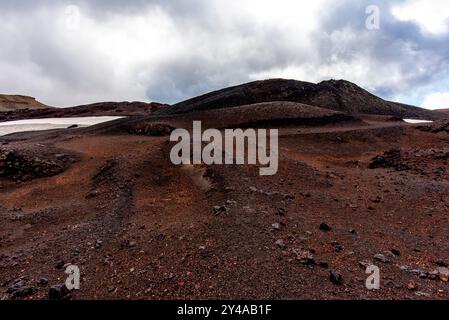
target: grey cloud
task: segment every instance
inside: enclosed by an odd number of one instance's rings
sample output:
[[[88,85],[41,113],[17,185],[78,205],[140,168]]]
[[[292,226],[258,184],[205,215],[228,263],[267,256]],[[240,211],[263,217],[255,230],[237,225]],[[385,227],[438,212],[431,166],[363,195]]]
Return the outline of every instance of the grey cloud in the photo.
[[[437,35],[426,35],[422,33],[418,25],[412,22],[398,21],[391,13],[391,6],[404,1],[374,1],[370,0],[354,1],[344,0],[340,5],[323,17],[320,32],[325,35],[320,37],[317,46],[322,61],[326,62],[333,51],[339,51],[338,57],[339,61],[351,61],[362,55],[371,57],[373,64],[373,69],[366,72],[375,72],[378,65],[397,64],[401,74],[401,82],[397,87],[387,86],[379,86],[375,88],[376,93],[389,97],[394,95],[401,91],[414,90],[449,77],[449,45],[447,34]],[[381,28],[377,31],[370,31],[365,28],[365,7],[374,4],[379,5],[381,17]],[[335,45],[332,41],[332,34],[337,30],[346,30],[350,31],[357,35],[351,40],[345,43],[344,50],[337,50]]]
[[[1,62],[22,69],[22,79],[27,79],[27,72],[33,73],[33,79],[39,76],[63,90],[55,90],[53,100],[72,103],[73,99],[68,93],[80,92],[79,102],[82,97],[107,99],[108,94],[120,89],[126,94],[126,86],[131,87],[135,81],[146,88],[145,93],[150,99],[171,103],[215,89],[251,80],[252,74],[268,74],[272,71],[295,67],[313,70],[332,65],[336,61],[355,65],[361,56],[368,61],[366,73],[363,77],[364,84],[374,88],[377,93],[388,98],[449,77],[449,47],[446,35],[432,36],[424,35],[415,23],[397,21],[390,12],[393,3],[400,3],[405,0],[387,1],[375,1],[369,0],[353,1],[347,0],[333,1],[320,13],[318,31],[310,36],[310,46],[297,41],[295,34],[277,24],[264,25],[251,17],[240,16],[235,12],[221,12],[216,5],[217,1],[187,0],[133,0],[129,1],[109,0],[64,0],[56,2],[48,0],[34,1],[17,0],[13,1],[0,1],[0,18],[6,15],[15,28],[8,29],[0,24],[0,40],[8,44],[0,48]],[[79,5],[83,13],[100,25],[107,22],[110,17],[129,17],[142,15],[149,10],[161,10],[168,16],[175,29],[186,41],[186,49],[171,54],[164,60],[154,64],[138,64],[139,79],[116,79],[112,77],[114,65],[99,53],[92,51],[88,43],[80,42],[80,47],[67,47],[64,38],[46,17],[38,16],[39,9],[58,10],[69,4]],[[365,29],[365,7],[377,3],[381,9],[381,31],[369,31]],[[386,78],[385,84],[374,77],[376,73],[387,65],[395,65],[400,77],[396,82]],[[338,72],[331,68],[324,76],[336,78],[342,77]],[[0,75],[0,85],[7,86],[10,75]],[[338,32],[356,35],[341,40],[335,37]],[[47,94],[49,90],[41,93],[33,83],[34,95]],[[164,47],[164,43],[155,43],[154,46]],[[299,19],[296,26],[302,27]],[[33,70],[27,69],[29,65],[33,66]],[[129,69],[138,68],[133,65]]]

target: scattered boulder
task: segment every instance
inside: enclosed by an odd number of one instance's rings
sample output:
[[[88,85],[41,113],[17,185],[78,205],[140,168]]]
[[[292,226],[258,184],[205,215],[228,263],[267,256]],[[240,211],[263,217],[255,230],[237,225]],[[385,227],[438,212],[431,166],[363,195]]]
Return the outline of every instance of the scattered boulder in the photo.
[[[65,263],[63,260],[58,260],[57,262],[56,260],[55,267],[56,269],[60,270],[64,267]]]
[[[306,265],[315,265],[316,263],[314,259],[313,252],[310,250],[304,249],[303,247],[300,247],[293,249],[293,251],[296,256],[296,258],[301,264]]]
[[[135,134],[151,136],[169,136],[176,128],[168,124],[164,123],[140,123],[130,129],[130,133]]]
[[[96,240],[94,247],[97,249],[100,249],[102,247],[103,241],[99,240]]]
[[[425,271],[418,269],[412,269],[414,270],[409,270],[409,272],[418,276],[423,279],[425,279],[429,277],[429,273]]]
[[[99,192],[97,190],[93,190],[86,194],[85,199],[90,199],[95,197],[98,196]]]
[[[279,248],[284,249],[286,248],[286,246],[283,240],[281,239],[277,240],[275,243]]]
[[[60,154],[55,154],[47,148],[46,150],[8,150],[0,149],[0,177],[8,178],[18,181],[29,181],[37,178],[50,177],[61,173],[68,169],[75,159],[66,155],[62,158]],[[35,156],[39,153],[39,157]]]
[[[23,298],[33,294],[36,290],[33,287],[29,286],[25,278],[21,277],[23,278],[16,279],[13,284],[13,285],[8,288],[6,292],[6,293],[10,295],[10,297],[14,299],[17,298]]]
[[[341,252],[343,250],[343,246],[337,241],[332,241],[331,244],[334,248],[336,252]]]
[[[409,281],[407,284],[407,289],[409,289],[411,291],[415,291],[417,288],[417,284],[413,281]]]
[[[402,160],[402,155],[401,150],[397,149],[393,149],[386,152],[382,155],[374,157],[369,165],[369,169],[386,168],[393,168],[399,171],[404,171],[412,169],[409,165],[405,164]]]
[[[226,206],[221,205],[223,206],[214,206],[213,209],[215,215],[225,214],[229,214],[228,213],[229,208]]]
[[[319,228],[321,231],[325,231],[326,232],[331,231],[332,228],[326,223],[324,222],[322,222],[319,227]]]
[[[330,281],[335,285],[341,285],[343,283],[343,279],[341,275],[338,271],[332,269],[331,271],[330,269]]]
[[[396,256],[400,256],[401,254],[399,250],[393,248],[391,251],[393,255],[394,254]]]
[[[61,300],[69,298],[69,294],[70,292],[66,286],[65,284],[60,284],[58,285],[53,286],[49,289],[48,296],[49,300]]]
[[[276,222],[277,223],[273,223],[272,226],[272,228],[276,230],[280,230],[280,224]]]
[[[286,214],[286,210],[284,208],[280,208],[276,211],[276,215],[281,216],[285,216]]]
[[[374,254],[374,259],[383,263],[389,263],[391,261],[386,255],[382,254],[376,254],[375,256]]]

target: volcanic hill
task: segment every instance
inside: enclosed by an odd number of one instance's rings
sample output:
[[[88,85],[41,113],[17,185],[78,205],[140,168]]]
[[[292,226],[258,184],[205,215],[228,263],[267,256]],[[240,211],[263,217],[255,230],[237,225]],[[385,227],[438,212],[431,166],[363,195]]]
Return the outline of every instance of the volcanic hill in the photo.
[[[176,104],[159,112],[163,114],[180,114],[211,109],[215,109],[275,101],[286,101],[295,102],[352,114],[369,114],[386,115],[404,118],[412,118],[434,120],[445,117],[439,113],[408,105],[384,100],[372,94],[353,83],[343,80],[330,80],[321,82],[317,84],[301,81],[281,79],[271,79],[269,80],[257,81],[227,88],[202,95]]]

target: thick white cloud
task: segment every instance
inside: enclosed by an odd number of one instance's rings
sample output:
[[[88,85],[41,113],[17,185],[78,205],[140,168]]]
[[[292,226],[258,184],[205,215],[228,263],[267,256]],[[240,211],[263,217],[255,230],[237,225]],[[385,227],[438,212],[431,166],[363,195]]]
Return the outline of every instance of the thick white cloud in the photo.
[[[424,32],[433,33],[446,33],[449,29],[449,25],[448,21],[449,15],[449,1],[445,0],[409,0],[404,3],[393,7],[392,12],[394,16],[403,21],[416,21]]]
[[[254,0],[238,1],[216,0],[137,0],[127,1],[109,0],[51,1],[47,0],[35,1],[18,0],[14,2],[0,2],[0,92],[28,94],[52,105],[65,106],[107,100],[152,100],[171,103],[214,89],[260,78],[279,77],[294,78],[307,81],[318,81],[329,78],[343,78],[355,82],[387,98],[397,96],[406,97],[426,86],[426,93],[432,83],[449,77],[449,64],[447,36],[442,29],[438,34],[427,35],[420,32],[420,22],[404,13],[410,1],[376,1],[321,0],[308,2],[293,0]],[[377,2],[381,9],[381,30],[370,31],[365,28],[365,7]],[[406,6],[397,7],[393,16],[391,2]]]
[[[449,109],[449,92],[437,92],[427,95],[424,100],[424,101],[421,106],[425,108],[433,110],[440,109]]]

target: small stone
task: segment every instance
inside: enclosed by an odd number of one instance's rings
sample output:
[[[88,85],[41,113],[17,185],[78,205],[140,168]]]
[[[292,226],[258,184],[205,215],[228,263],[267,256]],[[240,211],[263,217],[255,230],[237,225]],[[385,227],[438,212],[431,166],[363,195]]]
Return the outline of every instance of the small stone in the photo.
[[[202,251],[206,250],[206,246],[199,246],[198,249]]]
[[[11,295],[10,296],[13,298],[22,298],[30,295],[34,293],[35,289],[27,284],[27,280],[23,277],[15,280],[13,285],[7,289],[6,293]]]
[[[280,224],[278,223],[273,223],[272,226],[272,228],[276,230],[280,230]]]
[[[286,214],[286,210],[283,208],[279,208],[276,213],[276,215],[281,216],[285,216]]]
[[[213,209],[215,215],[219,215],[223,213],[226,214],[228,213],[228,208],[225,206],[214,206]]]
[[[286,248],[286,246],[283,240],[281,239],[277,240],[275,243],[279,248],[284,249]]]
[[[335,285],[341,285],[343,281],[341,274],[338,271],[334,270],[330,270],[330,281]]]
[[[354,235],[358,233],[357,232],[355,229],[350,229],[349,232]]]
[[[103,242],[100,240],[96,240],[95,244],[95,248],[98,249],[102,247]]]
[[[391,252],[396,256],[400,256],[400,251],[396,249],[392,249]]]
[[[38,285],[40,285],[44,286],[48,284],[49,280],[46,278],[41,278],[37,281]]]
[[[323,222],[322,222],[319,227],[319,228],[321,231],[325,231],[326,232],[331,230],[331,228],[327,223]]]
[[[438,276],[440,280],[444,282],[448,282],[449,278],[449,269],[445,267],[440,267],[436,270],[438,271]]]
[[[301,264],[306,265],[314,265],[316,264],[314,258],[314,257],[311,251],[303,248],[301,247],[293,249],[293,251],[296,255],[296,258]]]
[[[60,300],[64,299],[68,297],[69,291],[65,284],[61,284],[53,286],[49,289],[48,296],[49,300]]]
[[[95,190],[90,192],[85,196],[86,199],[90,199],[95,197],[98,196],[99,192]]]
[[[407,288],[408,289],[412,291],[413,291],[417,289],[417,286],[415,282],[414,281],[410,281],[409,283],[408,281]]]
[[[390,259],[384,255],[382,254],[376,254],[375,256],[374,254],[374,259],[383,263],[389,263],[390,261]]]
[[[343,250],[343,246],[337,241],[332,241],[331,244],[333,245],[336,252],[341,252]]]
[[[63,268],[65,264],[66,263],[62,260],[58,260],[55,264],[55,268],[59,270]]]
[[[424,279],[429,277],[429,273],[426,272],[419,269],[416,269],[408,271],[413,274],[417,275],[421,278]]]

